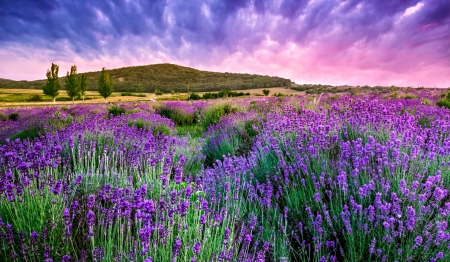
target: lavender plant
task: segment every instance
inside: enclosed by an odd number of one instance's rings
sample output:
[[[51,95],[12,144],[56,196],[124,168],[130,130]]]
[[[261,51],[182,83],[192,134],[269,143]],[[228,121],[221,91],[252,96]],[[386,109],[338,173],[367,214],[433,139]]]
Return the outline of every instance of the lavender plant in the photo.
[[[384,99],[379,95],[330,97],[324,94],[320,99],[312,99],[308,96],[233,100],[233,106],[228,108],[222,104],[174,102],[162,103],[163,109],[199,119],[188,124],[206,130],[202,138],[186,135],[176,136],[177,118],[167,117],[147,104],[122,104],[128,113],[110,118],[105,105],[13,110],[21,115],[16,121],[0,121],[0,259],[6,261],[362,261],[445,261],[449,259],[450,233],[448,225],[450,221],[450,111],[416,99],[394,98]],[[35,127],[40,131],[37,136],[12,139],[16,133]],[[414,95],[434,102],[438,98],[420,89]],[[3,110],[2,115],[8,115],[12,110]],[[204,121],[211,113],[211,122]],[[232,111],[239,106],[240,112]]]

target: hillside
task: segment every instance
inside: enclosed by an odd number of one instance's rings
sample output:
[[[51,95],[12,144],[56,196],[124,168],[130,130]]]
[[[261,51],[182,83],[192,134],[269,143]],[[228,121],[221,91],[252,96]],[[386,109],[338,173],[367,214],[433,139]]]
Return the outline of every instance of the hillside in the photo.
[[[127,67],[109,70],[110,75],[114,82],[114,90],[120,92],[126,91],[135,92],[153,92],[157,89],[165,93],[172,92],[187,92],[189,86],[189,91],[194,92],[204,92],[224,90],[238,90],[255,88],[287,86],[291,81],[289,79],[251,74],[223,73],[204,71],[172,64],[156,64],[152,65]],[[41,89],[47,80],[23,81],[17,81],[0,78],[0,88],[14,88]],[[96,91],[98,87],[97,81],[102,71],[84,73],[88,80],[88,90]],[[65,89],[65,77],[60,77],[61,88]],[[60,68],[61,75],[68,70],[64,68]]]

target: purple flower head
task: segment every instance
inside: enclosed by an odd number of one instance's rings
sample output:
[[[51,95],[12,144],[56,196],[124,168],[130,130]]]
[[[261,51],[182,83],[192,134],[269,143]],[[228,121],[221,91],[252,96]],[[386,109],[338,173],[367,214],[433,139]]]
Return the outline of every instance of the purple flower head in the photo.
[[[73,201],[71,206],[72,212],[76,212],[76,211],[78,207],[79,206],[78,201]]]
[[[224,240],[228,240],[230,235],[230,230],[227,226],[227,228],[225,228],[224,236]]]
[[[55,195],[59,195],[61,192],[62,186],[62,184],[61,180],[58,180],[53,187],[52,191]]]
[[[201,244],[200,242],[196,242],[196,243],[192,249],[195,255],[197,256],[198,254],[201,250]]]
[[[177,238],[173,246],[173,256],[176,257],[179,255],[181,248],[182,243],[181,242],[180,238]]]
[[[264,251],[267,252],[269,250],[270,246],[271,245],[267,242],[264,242],[263,247]]]
[[[246,234],[245,238],[244,239],[244,243],[247,247],[249,245],[252,240],[252,236],[250,234]]]
[[[74,183],[75,186],[81,184],[83,177],[80,173],[75,180]]]
[[[199,221],[201,225],[202,223],[202,225],[206,223],[206,215],[204,214],[202,216],[201,214]]]
[[[70,219],[69,208],[65,208],[64,211],[63,216],[64,222],[67,226],[70,222]]]
[[[87,203],[87,206],[89,209],[93,209],[95,205],[95,195],[89,195]]]
[[[315,201],[320,203],[321,202],[322,202],[320,195],[321,194],[317,192],[317,193],[314,194],[314,199]]]
[[[178,207],[178,211],[181,216],[184,217],[187,215],[187,212],[189,208],[189,202],[187,201],[182,201],[182,202]]]
[[[175,172],[174,176],[176,185],[177,184],[180,184],[182,181],[182,168],[178,167],[177,169],[176,167],[174,174]]]
[[[89,210],[86,216],[87,222],[87,223],[89,226],[93,226],[94,225],[95,215],[93,211],[91,210]]]
[[[228,192],[230,188],[230,184],[228,181],[224,183],[224,188],[225,192]]]
[[[185,197],[186,199],[190,199],[190,196],[191,198],[193,192],[192,189],[191,185],[190,184],[186,187],[185,192]]]
[[[417,236],[414,241],[417,246],[420,246],[422,244],[423,240],[424,239],[420,236]]]
[[[153,200],[149,199],[151,200],[145,200],[143,203],[143,208],[145,212],[150,213],[154,211],[155,209],[155,208]]]

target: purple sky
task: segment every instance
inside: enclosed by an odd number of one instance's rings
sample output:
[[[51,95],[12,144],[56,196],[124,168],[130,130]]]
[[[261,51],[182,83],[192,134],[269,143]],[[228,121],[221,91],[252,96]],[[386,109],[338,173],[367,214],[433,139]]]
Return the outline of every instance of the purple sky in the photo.
[[[127,66],[160,63],[174,63],[209,71],[254,73],[280,76],[289,78],[298,83],[314,83],[331,84],[423,86],[450,87],[450,0],[350,0],[344,1],[322,0],[303,1],[287,0],[272,1],[264,0],[210,0],[206,1],[188,0],[33,0],[0,0],[0,77],[18,80],[43,79],[52,61],[60,65],[60,77],[75,63],[79,72],[96,71],[104,67],[109,69]]]

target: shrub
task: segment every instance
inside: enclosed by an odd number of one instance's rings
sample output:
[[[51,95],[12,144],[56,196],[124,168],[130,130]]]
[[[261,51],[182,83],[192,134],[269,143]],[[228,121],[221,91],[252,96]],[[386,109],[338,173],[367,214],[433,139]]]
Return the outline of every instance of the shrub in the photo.
[[[118,116],[124,114],[125,114],[126,110],[123,106],[121,106],[113,105],[112,107],[108,108],[108,113],[109,115]]]
[[[264,89],[262,91],[265,96],[268,96],[270,92],[270,90]]]
[[[12,141],[13,140],[18,139],[22,140],[27,139],[33,139],[39,136],[40,133],[44,131],[39,128],[31,127],[33,128],[26,129],[19,132],[10,137]]]
[[[15,112],[17,113],[12,113],[8,115],[8,119],[13,121],[17,121],[19,116],[19,113]]]
[[[142,97],[146,97],[146,95],[144,94],[136,94],[129,92],[125,92],[121,93],[121,96],[129,96]]]
[[[203,94],[203,99],[214,99],[218,98],[218,93],[207,93]]]
[[[421,103],[423,105],[428,105],[428,106],[432,104],[432,103],[428,98],[427,100],[426,98],[422,100]]]
[[[56,101],[72,101],[71,98],[67,97],[56,97]]]
[[[199,95],[195,93],[191,93],[189,97],[189,100],[200,100],[202,97]]]
[[[418,124],[423,128],[430,128],[431,126],[431,121],[428,117],[422,116],[418,119]]]
[[[403,94],[402,98],[407,99],[415,99],[419,97],[417,95],[413,95],[413,94],[408,93],[404,95]]]
[[[43,101],[41,96],[39,94],[35,94],[31,96],[27,101],[32,102],[39,102]]]
[[[450,100],[446,100],[442,99],[438,101],[437,101],[436,105],[440,107],[444,107],[450,109]]]
[[[157,96],[162,95],[163,95],[163,92],[158,90],[155,90],[155,95],[159,95]]]
[[[151,129],[154,136],[157,137],[161,134],[167,136],[171,134],[171,131],[167,126],[163,125],[156,125],[158,126],[153,126]]]

